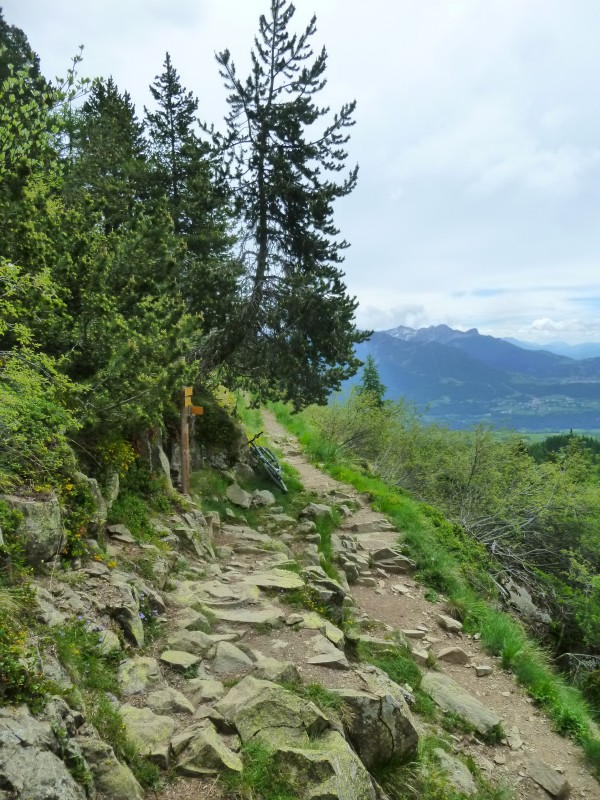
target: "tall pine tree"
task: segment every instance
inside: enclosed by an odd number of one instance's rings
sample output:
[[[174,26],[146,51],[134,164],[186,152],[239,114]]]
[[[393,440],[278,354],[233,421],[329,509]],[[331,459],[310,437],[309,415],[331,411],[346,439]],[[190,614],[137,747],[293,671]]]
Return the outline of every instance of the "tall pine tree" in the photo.
[[[244,261],[246,272],[243,305],[236,324],[230,327],[212,346],[208,362],[215,358],[231,363],[246,376],[272,388],[272,393],[300,404],[325,400],[329,392],[357,370],[358,362],[353,355],[354,345],[365,338],[354,326],[355,299],[348,296],[339,265],[347,243],[339,238],[333,219],[333,202],[351,192],[356,185],[357,167],[336,180],[345,167],[347,131],[353,124],[354,102],[345,105],[334,115],[314,101],[324,86],[327,55],[324,48],[315,58],[310,41],[317,29],[315,16],[299,36],[289,31],[296,8],[285,0],[271,0],[269,17],[261,16],[252,54],[252,72],[244,82],[238,76],[228,49],[216,56],[229,96],[226,134],[216,136],[217,145],[231,157],[231,179],[245,244]]]

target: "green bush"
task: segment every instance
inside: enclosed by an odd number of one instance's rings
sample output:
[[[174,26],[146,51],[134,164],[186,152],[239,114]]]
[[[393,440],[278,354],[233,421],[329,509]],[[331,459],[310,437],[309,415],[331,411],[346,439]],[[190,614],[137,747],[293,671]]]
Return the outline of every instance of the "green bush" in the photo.
[[[70,392],[71,384],[54,370],[50,360],[25,351],[0,358],[0,436],[2,443],[0,450],[0,490],[23,486],[40,492],[58,487],[75,469],[75,460],[66,431],[72,431],[77,427],[73,413],[63,405],[63,401]]]
[[[581,686],[585,697],[595,710],[596,715],[600,717],[600,668],[586,673],[585,676],[581,682]]]

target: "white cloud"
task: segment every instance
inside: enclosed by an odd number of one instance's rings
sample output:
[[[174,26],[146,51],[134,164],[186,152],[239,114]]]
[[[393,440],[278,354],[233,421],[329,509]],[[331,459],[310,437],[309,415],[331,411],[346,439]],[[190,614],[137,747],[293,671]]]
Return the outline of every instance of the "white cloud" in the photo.
[[[358,104],[349,152],[361,165],[358,189],[338,204],[337,221],[352,244],[345,262],[349,290],[360,298],[359,323],[366,327],[416,326],[441,323],[513,335],[522,330],[539,337],[557,333],[585,339],[596,327],[597,310],[582,307],[581,297],[600,293],[598,277],[600,184],[600,107],[593,101],[600,64],[597,33],[600,11],[596,0],[395,0],[326,0],[296,0],[298,28],[304,26],[316,8],[318,23],[317,47],[324,43],[329,53],[326,99],[334,108],[356,96]],[[48,75],[63,73],[79,43],[85,43],[84,74],[113,75],[121,88],[129,90],[140,111],[149,101],[147,87],[160,70],[167,49],[186,86],[199,96],[201,117],[218,124],[225,110],[225,95],[214,60],[214,51],[229,47],[243,76],[259,15],[267,10],[269,0],[56,0],[2,0],[5,19],[24,28]],[[536,324],[545,319],[566,329],[551,332]],[[503,294],[483,296],[480,289],[505,289]]]

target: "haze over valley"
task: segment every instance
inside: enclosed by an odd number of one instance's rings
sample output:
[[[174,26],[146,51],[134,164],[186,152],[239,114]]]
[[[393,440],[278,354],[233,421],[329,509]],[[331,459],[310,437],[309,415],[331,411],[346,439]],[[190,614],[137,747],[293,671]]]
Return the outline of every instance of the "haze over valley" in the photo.
[[[582,352],[599,352],[595,357],[577,359],[540,349],[527,349],[509,341],[481,334],[474,328],[465,332],[440,325],[417,329],[401,326],[388,330],[374,332],[370,340],[358,346],[357,353],[363,361],[369,354],[374,358],[389,399],[404,398],[417,404],[427,420],[441,422],[455,428],[463,428],[481,422],[527,431],[557,431],[568,429],[596,430],[600,427],[600,348],[596,345],[581,345]]]

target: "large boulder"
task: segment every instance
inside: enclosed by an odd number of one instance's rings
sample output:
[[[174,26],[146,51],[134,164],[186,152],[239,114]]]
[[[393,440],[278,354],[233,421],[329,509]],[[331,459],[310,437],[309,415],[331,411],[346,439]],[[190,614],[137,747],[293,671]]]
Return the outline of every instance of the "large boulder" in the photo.
[[[190,630],[182,629],[171,635],[166,639],[170,649],[184,651],[199,656],[205,656],[215,645],[215,638],[212,636],[199,630]]]
[[[298,800],[375,800],[377,796],[370,776],[358,757],[348,745],[341,734],[336,731],[327,731],[322,737],[312,742],[310,749],[281,745],[273,752],[273,761],[277,770],[294,788]]]
[[[120,664],[118,676],[122,696],[130,696],[146,692],[160,687],[163,683],[162,677],[158,663],[156,659],[149,657],[136,657],[127,659]]]
[[[107,591],[106,608],[112,617],[117,621],[129,641],[137,647],[142,647],[144,643],[144,632],[142,620],[140,616],[139,596],[137,591],[126,579],[122,573],[113,573],[111,576],[110,585]]]
[[[53,495],[44,500],[39,500],[11,495],[1,495],[0,500],[6,502],[8,506],[21,514],[23,518],[16,532],[22,538],[28,563],[33,566],[37,566],[43,562],[51,559],[62,549],[64,538],[64,531],[60,506],[57,497]]]
[[[262,490],[256,489],[252,494],[252,505],[257,506],[269,507],[275,505],[276,500],[272,492],[268,490]]]
[[[230,502],[242,508],[247,509],[252,505],[252,495],[241,488],[238,484],[234,483],[227,488],[226,495]]]
[[[176,721],[168,715],[157,715],[147,707],[140,708],[129,705],[123,705],[120,710],[127,735],[140,753],[164,768],[168,767],[169,743],[176,727]]]
[[[0,786],[9,793],[6,798],[27,798],[27,800],[85,800],[86,796],[84,789],[75,782],[63,761],[52,752],[23,747],[19,745],[5,745],[0,750]]]
[[[341,689],[336,692],[350,711],[349,720],[344,727],[363,764],[369,769],[391,761],[401,762],[416,756],[418,742],[418,734],[411,714],[406,702],[400,693],[388,694],[377,694],[349,689]]]
[[[272,759],[278,773],[292,785],[299,800],[375,800],[376,794],[369,774],[359,758],[340,733],[332,729],[332,724],[315,705],[274,683],[249,676],[238,683],[215,707],[225,722],[235,727],[244,743],[259,739],[272,753]]]
[[[230,642],[223,641],[217,644],[212,669],[215,674],[234,674],[253,668],[253,661],[249,658],[247,654]]]
[[[74,780],[59,755],[61,748],[50,723],[38,720],[32,716],[25,706],[20,707],[0,709],[0,788],[8,793],[6,797],[25,798],[29,800],[85,800],[85,791]]]
[[[478,790],[477,785],[468,767],[461,761],[441,748],[435,748],[433,752],[437,759],[440,767],[445,774],[448,783],[460,794],[468,796],[473,796],[477,794]]]
[[[231,689],[215,707],[225,720],[236,728],[244,742],[256,737],[273,746],[283,742],[289,745],[307,746],[310,740],[330,727],[329,721],[315,705],[274,683],[247,676]]]
[[[146,699],[147,704],[156,714],[193,714],[195,709],[186,696],[179,691],[171,687],[165,687],[149,694]]]
[[[177,765],[177,772],[184,775],[205,775],[218,774],[226,770],[241,772],[243,767],[241,757],[228,747],[217,732],[214,726],[209,720],[205,720],[202,725],[197,727],[194,734],[189,740],[179,758]]]
[[[565,800],[570,796],[571,788],[570,784],[564,776],[556,770],[548,765],[539,758],[531,758],[526,762],[526,766],[529,777],[545,790],[550,795],[558,800]]]
[[[332,508],[330,505],[314,503],[310,503],[301,510],[299,516],[313,520],[323,517],[327,517],[332,515]]]
[[[77,744],[79,745],[92,774],[96,790],[112,800],[143,800],[144,796],[143,790],[131,771],[127,766],[119,762],[114,753],[112,747],[102,740],[91,737],[81,736],[76,739]]]

